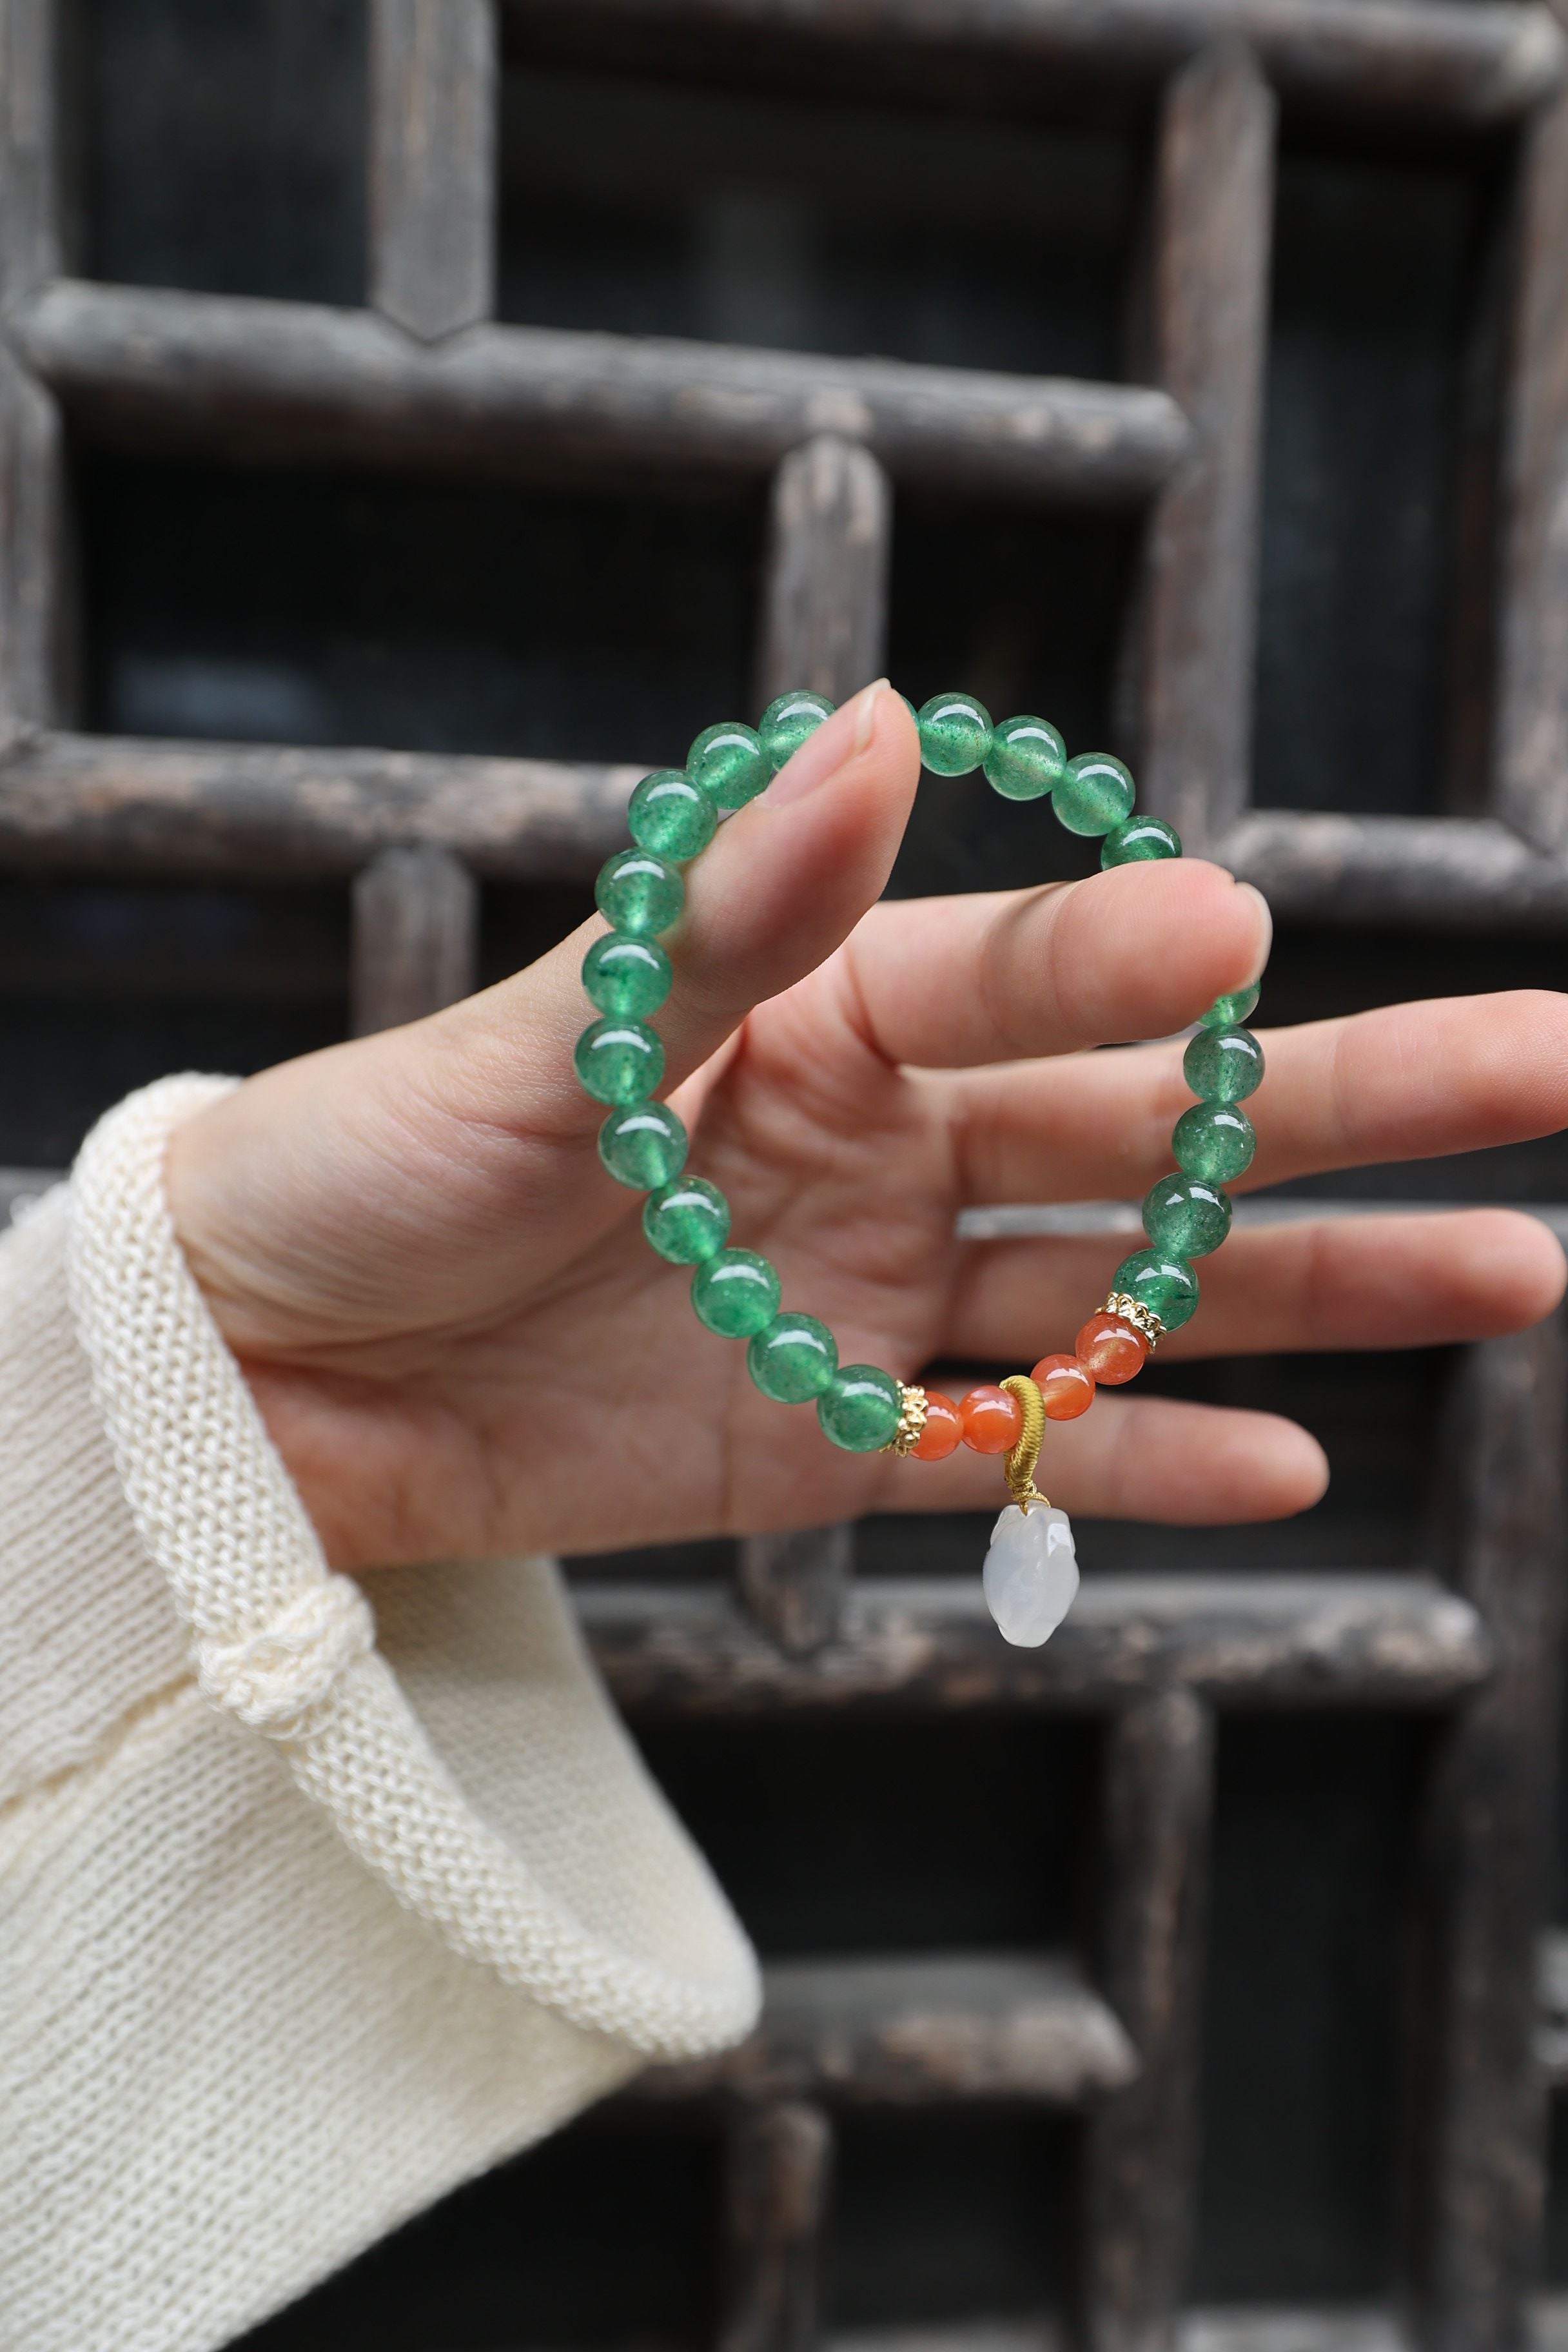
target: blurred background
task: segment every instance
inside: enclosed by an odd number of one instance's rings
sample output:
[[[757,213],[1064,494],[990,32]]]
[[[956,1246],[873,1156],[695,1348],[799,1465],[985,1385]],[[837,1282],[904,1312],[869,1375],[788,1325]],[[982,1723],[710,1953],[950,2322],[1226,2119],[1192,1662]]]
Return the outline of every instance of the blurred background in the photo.
[[[174,1067],[247,1072],[510,971],[581,920],[632,776],[786,683],[844,692],[881,666],[913,700],[957,686],[1135,761],[1148,803],[1270,891],[1279,923],[1260,1020],[1294,1022],[1405,997],[1565,982],[1564,586],[1552,533],[1568,410],[1562,43],[1546,11],[1494,0],[1301,0],[1287,26],[1259,0],[5,0],[5,679],[0,784],[0,1159],[25,1194],[122,1092]],[[255,2352],[788,2346],[840,2338],[1215,2352],[1508,2347],[1526,2323],[1568,2344],[1568,2157],[1550,2153],[1563,1875],[1548,1853],[1558,1769],[1560,1337],[1514,1346],[1153,1370],[1156,1386],[1294,1412],[1330,1451],[1327,1499],[1279,1528],[1084,1528],[1098,1616],[1032,1679],[984,1664],[939,1580],[973,1578],[983,1521],[875,1522],[740,1559],[721,1544],[573,1563],[597,1645],[654,1769],[708,1851],[797,2015],[763,2097],[732,2078],[622,2099],[449,2201],[248,2340]],[[907,894],[1008,886],[1086,869],[1085,845],[970,781],[926,785],[891,887]],[[1522,1149],[1298,1187],[1336,1198],[1512,1201],[1568,1223],[1568,1145]],[[674,1589],[711,1636],[683,1679],[660,1679],[647,1645]],[[868,1664],[897,1612],[931,1633],[929,1672]],[[929,2028],[921,2062],[883,2064],[898,2016]],[[338,832],[307,806],[311,775],[354,800]]]

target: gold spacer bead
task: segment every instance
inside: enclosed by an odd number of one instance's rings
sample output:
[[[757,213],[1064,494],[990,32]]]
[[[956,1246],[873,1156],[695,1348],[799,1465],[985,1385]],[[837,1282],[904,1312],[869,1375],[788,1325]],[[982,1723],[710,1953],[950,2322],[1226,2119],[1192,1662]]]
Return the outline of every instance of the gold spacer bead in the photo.
[[[1102,1311],[1119,1316],[1134,1326],[1146,1339],[1149,1348],[1152,1352],[1166,1330],[1160,1318],[1144,1304],[1131,1295],[1113,1293],[1108,1295],[1104,1302]]]
[[[928,1416],[928,1398],[922,1386],[900,1382],[900,1410],[898,1426],[893,1438],[880,1449],[903,1456],[910,1454],[923,1433]]]

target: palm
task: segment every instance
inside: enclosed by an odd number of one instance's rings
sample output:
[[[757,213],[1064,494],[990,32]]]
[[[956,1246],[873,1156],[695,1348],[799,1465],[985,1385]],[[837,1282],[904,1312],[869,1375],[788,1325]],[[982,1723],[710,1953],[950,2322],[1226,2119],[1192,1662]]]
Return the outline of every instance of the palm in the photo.
[[[708,1334],[685,1305],[685,1276],[647,1249],[633,1200],[597,1169],[594,1115],[570,1081],[581,938],[500,989],[434,1021],[267,1074],[192,1123],[171,1150],[171,1196],[180,1234],[333,1557],[343,1564],[633,1543],[812,1522],[878,1507],[966,1507],[997,1492],[995,1465],[963,1453],[940,1466],[838,1454],[806,1408],[781,1409],[751,1388],[742,1348]],[[735,1237],[774,1259],[786,1298],[831,1322],[844,1360],[874,1360],[908,1378],[934,1356],[972,1356],[1012,1369],[1063,1345],[1107,1286],[1115,1244],[960,1244],[954,1217],[968,1201],[1137,1193],[1162,1171],[1171,1117],[1184,1098],[1174,1049],[1086,1056],[1069,1048],[1174,1028],[1255,969],[1263,943],[1257,904],[1209,868],[1127,870],[1066,892],[874,908],[915,780],[914,743],[900,707],[885,697],[856,749],[847,710],[816,740],[822,790],[727,825],[695,878],[664,1031],[698,1169],[731,1198]],[[1481,1003],[1412,1008],[1279,1037],[1258,1106],[1260,1181],[1353,1160],[1468,1148],[1563,1123],[1563,1000],[1509,999],[1516,1055],[1499,1070],[1496,1013]],[[1508,1328],[1547,1310],[1562,1285],[1556,1244],[1523,1218],[1479,1214],[1235,1238],[1205,1268],[1205,1307],[1181,1349],[1426,1342]],[[1052,1432],[1051,1485],[1068,1505],[1195,1519],[1265,1516],[1311,1501],[1322,1478],[1312,1441],[1272,1417],[1102,1395],[1087,1419]],[[1361,1098],[1357,1065],[1384,1073]]]

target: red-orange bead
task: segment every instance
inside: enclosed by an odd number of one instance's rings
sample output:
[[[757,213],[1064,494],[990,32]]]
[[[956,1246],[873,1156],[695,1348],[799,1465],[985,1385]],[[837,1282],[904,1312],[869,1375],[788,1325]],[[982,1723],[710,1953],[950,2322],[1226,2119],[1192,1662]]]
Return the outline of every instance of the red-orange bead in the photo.
[[[1069,1420],[1084,1413],[1094,1399],[1095,1378],[1075,1356],[1057,1352],[1044,1358],[1035,1365],[1031,1376],[1041,1392],[1045,1414],[1050,1420]]]
[[[1079,1330],[1074,1344],[1078,1360],[1100,1385],[1121,1385],[1132,1379],[1142,1369],[1148,1353],[1148,1343],[1137,1328],[1121,1316],[1102,1311],[1091,1316]]]
[[[926,1391],[926,1421],[920,1438],[910,1450],[913,1458],[929,1461],[943,1459],[956,1450],[963,1436],[963,1426],[959,1406],[949,1397],[941,1391]]]
[[[983,1454],[997,1455],[1007,1452],[1017,1444],[1022,1432],[1022,1410],[1016,1397],[999,1387],[983,1384],[970,1390],[960,1404],[964,1444]]]

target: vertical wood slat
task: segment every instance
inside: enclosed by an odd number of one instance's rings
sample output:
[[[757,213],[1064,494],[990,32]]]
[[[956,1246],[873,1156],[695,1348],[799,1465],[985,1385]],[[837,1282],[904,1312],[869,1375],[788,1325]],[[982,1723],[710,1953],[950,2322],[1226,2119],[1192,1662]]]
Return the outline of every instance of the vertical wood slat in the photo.
[[[740,1548],[739,1581],[742,1594],[753,1618],[788,1656],[807,1656],[832,1640],[838,1629],[853,1570],[855,1530],[852,1522],[744,1538]]]
[[[372,0],[370,21],[369,273],[371,306],[422,340],[433,341],[489,317],[494,302],[498,45],[496,0]]]
[[[477,984],[479,890],[469,868],[446,849],[425,845],[384,849],[356,878],[353,895],[351,1023],[353,1034],[363,1035],[418,1019],[469,994]]]
[[[0,348],[0,737],[27,726],[58,724],[69,717],[66,682],[68,572],[63,429],[57,403],[5,350]],[[58,68],[59,17],[55,0],[0,0],[0,298],[7,306],[26,299],[62,267],[60,226]]]
[[[1193,447],[1151,517],[1140,605],[1142,799],[1175,824],[1193,854],[1215,845],[1248,799],[1263,401],[1276,102],[1249,51],[1226,43],[1203,53],[1172,80],[1163,102],[1158,140],[1149,319],[1155,380],[1177,399],[1194,427]]]
[[[805,2102],[784,2101],[742,2112],[731,2126],[727,2152],[724,2210],[727,2269],[718,2352],[810,2352],[816,2332],[818,2246],[831,2163],[831,2128],[822,2110]]]
[[[1496,1653],[1493,1675],[1444,1725],[1428,1785],[1417,1894],[1421,1948],[1411,2019],[1405,2231],[1408,2295],[1425,2352],[1519,2352],[1528,2339],[1527,2298],[1537,2275],[1544,2195],[1545,2089],[1534,2062],[1535,1952],[1546,1909],[1563,1620],[1563,1433],[1567,1386],[1563,1321],[1557,1316],[1534,1329],[1471,1349],[1456,1384],[1445,1455],[1452,1486],[1441,1515],[1457,1584],[1484,1617]]]
[[[891,487],[880,462],[865,447],[833,433],[821,433],[786,454],[776,470],[772,494],[759,666],[759,701],[763,704],[790,688],[812,688],[838,703],[879,673],[884,660],[891,504]]]
[[[1107,1732],[1103,1864],[1108,1881],[1102,1924],[1101,1987],[1127,2029],[1140,2059],[1139,2077],[1091,2116],[1087,2136],[1083,2335],[1090,2352],[1169,2352],[1185,2282],[1196,2161],[1199,2010],[1205,1934],[1208,1849],[1214,1769],[1214,1722],[1211,1708],[1188,1690],[1176,1687],[1137,1699],[1113,1718]]]
[[[61,26],[58,0],[0,0],[0,299],[8,309],[61,273],[60,114],[58,82]]]
[[[1524,132],[1517,212],[1514,311],[1510,388],[1503,448],[1503,564],[1495,762],[1495,810],[1540,848],[1557,851],[1568,845],[1568,96],[1563,96],[1539,115]]]

